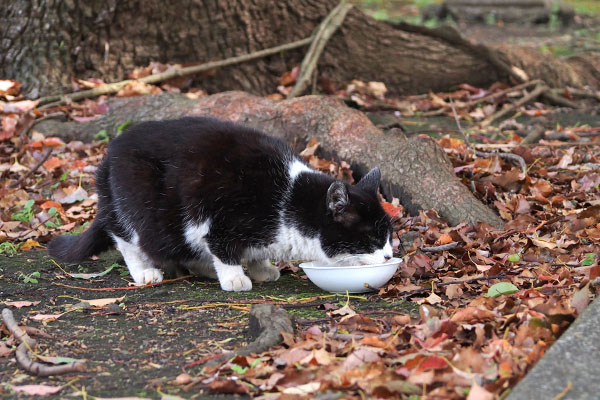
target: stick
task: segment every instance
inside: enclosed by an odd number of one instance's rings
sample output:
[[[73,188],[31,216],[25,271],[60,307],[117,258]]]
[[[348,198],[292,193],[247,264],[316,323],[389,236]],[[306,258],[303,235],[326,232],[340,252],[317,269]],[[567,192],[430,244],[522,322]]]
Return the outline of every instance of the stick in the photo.
[[[552,93],[560,96],[566,90],[569,94],[574,95],[580,97],[597,99],[595,100],[600,101],[600,91],[596,91],[572,88],[562,89],[556,88],[552,88]]]
[[[51,154],[53,149],[51,147],[49,148],[48,148],[42,159],[32,168],[24,175],[20,178],[14,183],[9,186],[13,189],[18,187],[22,184],[24,180],[33,174],[43,163],[47,161],[47,160]]]
[[[287,98],[293,98],[298,96],[309,86],[311,78],[318,62],[318,60],[326,44],[331,37],[342,23],[348,11],[352,8],[351,4],[346,3],[346,1],[342,0],[327,16],[319,26],[313,36],[314,38],[309,49],[304,58],[300,68],[300,74],[294,87]]]
[[[533,91],[528,94],[522,98],[518,101],[507,107],[506,107],[480,122],[480,126],[486,127],[496,120],[508,113],[513,111],[519,107],[530,102],[534,100],[541,95],[547,92],[550,89],[544,84],[538,84]]]
[[[136,80],[126,80],[108,84],[92,89],[69,94],[48,96],[39,99],[39,105],[50,103],[54,106],[64,104],[67,99],[74,101],[117,92],[126,85],[136,81],[151,84],[167,80],[172,78],[186,76],[220,67],[227,66],[260,58],[279,53],[280,52],[305,46],[312,42],[312,36],[301,40],[239,56],[228,58],[224,60],[209,62],[194,66],[183,68],[179,68],[157,74],[150,75]]]
[[[477,143],[473,144],[474,147],[486,149],[507,149],[514,148],[522,146],[527,147],[535,145],[536,146],[558,147],[577,146],[598,146],[600,143],[593,142],[587,141],[577,141],[573,142],[549,143],[548,142],[544,143],[527,144],[523,145],[520,143],[493,144]]]
[[[464,108],[468,108],[483,102],[493,100],[497,98],[505,95],[512,92],[528,88],[528,87],[543,83],[540,79],[532,80],[531,81],[520,84],[513,87],[496,92],[478,99],[468,101],[464,104]],[[424,116],[433,116],[443,114],[447,110],[448,106],[446,105],[440,109],[429,112],[423,113]]]
[[[56,375],[72,372],[85,371],[85,363],[80,361],[63,365],[53,366],[48,366],[34,361],[28,356],[27,351],[32,349],[36,345],[36,341],[27,335],[17,324],[10,309],[6,308],[2,310],[2,318],[6,327],[15,337],[20,343],[16,351],[15,356],[18,363],[24,370],[34,375],[43,377],[47,376]]]

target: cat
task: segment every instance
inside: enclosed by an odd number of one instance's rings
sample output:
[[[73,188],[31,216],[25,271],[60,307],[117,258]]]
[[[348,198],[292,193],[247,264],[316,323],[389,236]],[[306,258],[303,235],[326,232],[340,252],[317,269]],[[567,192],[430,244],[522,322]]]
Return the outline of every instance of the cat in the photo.
[[[253,285],[242,269],[242,258],[247,262],[249,276],[257,282],[278,280],[279,272],[268,259],[287,260],[295,259],[333,261],[348,254],[359,254],[363,263],[380,263],[392,258],[392,223],[378,200],[380,170],[372,169],[354,187],[312,169],[282,141],[248,127],[207,117],[187,117],[175,120],[143,122],[129,128],[110,142],[106,155],[97,170],[96,183],[98,198],[97,216],[89,228],[80,235],[64,235],[51,240],[48,248],[50,256],[64,262],[80,262],[115,245],[122,255],[136,285],[161,282],[165,273],[186,272],[219,280],[222,289],[228,291],[250,290]]]

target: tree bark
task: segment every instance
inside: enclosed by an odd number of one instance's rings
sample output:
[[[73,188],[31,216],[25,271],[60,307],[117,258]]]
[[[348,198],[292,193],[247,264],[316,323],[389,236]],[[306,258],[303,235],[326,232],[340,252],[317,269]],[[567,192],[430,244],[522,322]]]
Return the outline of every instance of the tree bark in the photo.
[[[43,121],[36,126],[37,130],[47,135],[59,136],[66,140],[92,140],[94,134],[103,129],[110,135],[114,135],[119,125],[127,121],[135,122],[180,117],[186,115],[207,115],[256,127],[265,133],[285,139],[296,151],[301,151],[312,137],[316,137],[322,145],[324,156],[348,161],[359,176],[374,167],[379,167],[382,171],[384,195],[398,197],[411,214],[420,209],[434,209],[451,224],[484,222],[497,227],[503,226],[502,221],[492,210],[475,198],[454,174],[452,165],[442,149],[431,138],[418,136],[407,140],[403,136],[391,132],[386,134],[375,127],[363,113],[347,107],[341,100],[332,97],[314,96],[305,96],[288,100],[276,101],[240,92],[225,92],[191,101],[183,95],[166,93],[132,98],[115,98],[108,101],[109,111],[97,120],[85,123],[49,121]]]
[[[158,0],[147,0],[91,2],[72,0],[15,0],[0,2],[0,77],[21,80],[29,97],[69,92],[71,78],[101,78],[107,81],[121,80],[136,67],[148,65],[151,61],[191,64],[223,59],[256,51],[308,37],[339,0],[289,0],[273,2],[266,0],[174,0],[168,3]],[[392,94],[408,94],[447,90],[461,82],[483,87],[506,76],[480,54],[421,28],[419,32],[369,18],[355,7],[349,12],[340,28],[328,43],[318,65],[318,73],[343,84],[353,79],[384,81]],[[282,74],[300,63],[306,49],[298,49],[259,60],[221,69],[202,77],[201,86],[209,92],[228,90],[242,90],[257,94],[273,93]],[[581,80],[561,76],[556,82],[580,85]],[[540,77],[532,73],[531,79]]]

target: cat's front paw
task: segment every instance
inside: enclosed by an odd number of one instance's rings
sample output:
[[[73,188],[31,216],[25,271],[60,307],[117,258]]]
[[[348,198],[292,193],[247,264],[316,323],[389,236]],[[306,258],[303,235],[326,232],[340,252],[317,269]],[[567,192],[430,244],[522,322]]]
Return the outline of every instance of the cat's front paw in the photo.
[[[226,291],[248,291],[252,289],[252,285],[251,281],[247,276],[243,274],[238,274],[230,276],[220,280],[220,284],[222,289]]]
[[[151,268],[141,271],[140,278],[142,279],[134,281],[137,286],[142,286],[153,283],[158,283],[163,281],[163,273],[159,270],[155,268]]]
[[[261,261],[255,261],[249,262],[248,269],[248,273],[252,279],[256,282],[267,282],[279,280],[280,274],[279,269],[274,266],[267,260],[263,260]]]

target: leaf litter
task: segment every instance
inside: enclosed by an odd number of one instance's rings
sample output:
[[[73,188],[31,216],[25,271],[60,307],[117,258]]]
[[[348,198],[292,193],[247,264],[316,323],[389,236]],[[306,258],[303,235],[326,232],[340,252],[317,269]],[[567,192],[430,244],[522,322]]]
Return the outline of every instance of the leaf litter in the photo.
[[[391,304],[391,308],[372,314],[354,311],[350,298],[345,305],[329,304],[326,320],[304,321],[296,335],[256,358],[240,356],[218,365],[204,367],[197,375],[173,384],[199,385],[220,393],[248,394],[260,398],[327,398],[343,394],[344,398],[392,398],[416,396],[447,398],[490,399],[503,394],[520,380],[596,295],[600,270],[598,263],[600,232],[600,182],[597,128],[582,126],[549,128],[539,145],[521,145],[520,124],[505,122],[493,140],[476,129],[470,134],[499,150],[519,155],[528,163],[526,174],[501,156],[476,157],[461,138],[445,136],[437,141],[450,158],[458,176],[481,201],[496,209],[506,224],[502,231],[483,224],[450,226],[432,210],[423,210],[413,217],[407,214],[397,199],[381,203],[395,222],[394,250],[405,255],[397,275],[375,295]],[[87,144],[75,141],[66,143],[35,131],[25,132],[28,118],[40,118],[46,115],[20,97],[18,81],[0,81],[0,93],[8,102],[2,102],[2,131],[0,135],[0,243],[13,245],[17,252],[45,242],[57,234],[81,232],[95,216],[94,172],[106,149],[106,139]],[[321,89],[358,104],[363,109],[395,109],[405,116],[425,112],[449,114],[449,99],[454,100],[460,117],[479,122],[495,112],[514,92],[480,106],[473,102],[508,89],[501,85],[483,89],[463,85],[453,93],[430,93],[428,97],[386,98],[385,84],[355,81],[340,90],[330,81],[320,80]],[[352,183],[352,173],[349,164],[322,159],[318,154],[319,144],[313,139],[302,154],[312,167]],[[66,105],[70,119],[84,121],[94,119],[107,110],[105,97]],[[132,85],[117,95],[128,96],[175,89]],[[392,312],[396,301],[407,300],[419,305],[418,315]],[[281,79],[278,96],[286,96],[297,77],[297,69]],[[537,103],[521,108],[525,114],[540,115],[554,111]],[[51,156],[31,175],[19,180],[41,160],[46,150]],[[140,76],[170,67],[156,65],[134,72]],[[101,277],[111,269],[99,274],[69,274],[71,278],[92,279]],[[86,89],[103,82],[76,80],[73,84]],[[36,314],[30,319],[53,320],[63,314]],[[98,307],[120,301],[124,298],[99,299]],[[423,251],[454,243],[458,245],[438,251]],[[588,141],[586,145],[569,145],[568,140]],[[48,390],[39,385],[30,385],[33,392]],[[552,140],[557,131],[566,142]],[[286,267],[297,274],[297,266]],[[24,302],[13,306],[29,306]]]

